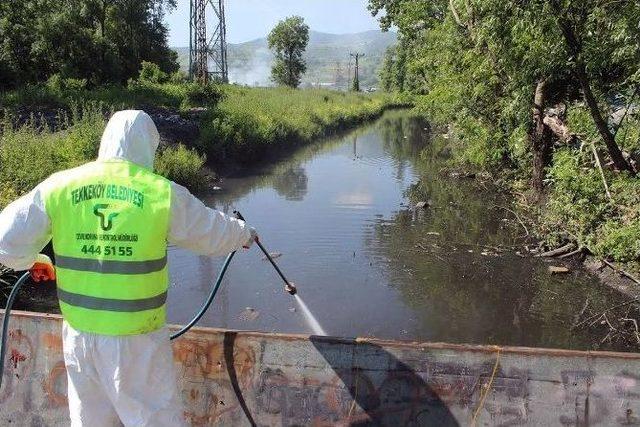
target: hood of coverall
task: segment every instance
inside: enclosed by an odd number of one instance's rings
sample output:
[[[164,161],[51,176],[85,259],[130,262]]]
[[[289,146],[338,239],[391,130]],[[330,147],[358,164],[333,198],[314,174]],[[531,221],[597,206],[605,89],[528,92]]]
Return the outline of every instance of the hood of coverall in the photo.
[[[150,116],[143,111],[137,110],[125,110],[116,112],[108,122],[101,139],[98,160],[120,159],[129,161],[149,169],[153,169],[155,153],[159,143],[159,135],[156,127]]]

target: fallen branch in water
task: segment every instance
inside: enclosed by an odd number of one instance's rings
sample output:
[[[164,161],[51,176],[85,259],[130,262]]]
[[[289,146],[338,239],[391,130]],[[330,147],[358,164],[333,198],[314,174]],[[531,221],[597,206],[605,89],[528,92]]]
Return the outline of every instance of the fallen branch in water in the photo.
[[[579,327],[595,319],[598,319],[605,315],[605,313],[609,312],[609,311],[629,305],[640,301],[640,298],[635,298],[633,299],[625,302],[608,308],[602,312],[595,315],[589,317],[576,325],[572,329],[578,328]]]
[[[574,317],[574,320],[572,324],[571,329],[575,328],[580,318],[582,317],[589,305],[589,297],[587,297],[584,304],[582,309],[579,314]]]
[[[574,249],[576,245],[572,242],[571,242],[559,248],[552,250],[548,251],[538,255],[540,257],[554,257],[565,254],[570,251]]]
[[[584,249],[585,248],[581,246],[576,249],[576,250],[560,255],[558,258],[562,259],[567,258],[583,253]]]
[[[634,334],[639,345],[640,343],[640,333],[636,319],[628,318],[623,318],[619,320],[623,321],[632,322],[634,326],[635,332],[634,330]]]
[[[602,262],[611,268],[619,274],[633,281],[637,284],[640,284],[640,280],[624,270],[616,266],[612,263],[604,259],[601,259]]]
[[[494,206],[505,210],[513,214],[525,230],[527,236],[531,235],[530,234],[528,229],[518,214],[514,211],[504,206],[498,205],[494,205]]]

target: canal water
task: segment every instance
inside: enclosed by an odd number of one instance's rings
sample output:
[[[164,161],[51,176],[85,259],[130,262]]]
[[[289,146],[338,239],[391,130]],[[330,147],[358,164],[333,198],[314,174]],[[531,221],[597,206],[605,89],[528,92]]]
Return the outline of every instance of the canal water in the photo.
[[[405,111],[388,112],[376,122],[339,137],[301,148],[289,157],[246,176],[225,179],[221,190],[204,198],[207,205],[229,213],[237,208],[257,230],[268,250],[281,254],[276,260],[328,334],[339,336],[370,336],[379,338],[588,349],[593,339],[584,332],[572,332],[569,328],[587,300],[594,310],[615,303],[619,297],[580,270],[561,276],[549,275],[547,263],[523,251],[527,233],[510,211],[510,201],[489,186],[470,179],[450,178],[441,171],[450,155],[444,139],[431,136],[427,123]],[[207,326],[290,333],[308,333],[306,323],[294,299],[283,291],[282,282],[256,247],[235,256],[217,298],[201,324]],[[186,323],[197,310],[211,288],[223,260],[201,257],[177,248],[170,248],[171,288],[169,298],[169,320],[174,323]],[[413,208],[420,201],[429,202],[426,208]]]

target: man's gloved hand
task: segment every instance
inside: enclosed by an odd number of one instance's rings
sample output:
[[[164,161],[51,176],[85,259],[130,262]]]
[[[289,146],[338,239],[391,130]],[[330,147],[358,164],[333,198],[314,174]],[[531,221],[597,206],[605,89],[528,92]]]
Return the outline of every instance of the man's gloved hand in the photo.
[[[55,280],[56,276],[55,269],[51,260],[48,256],[43,254],[39,254],[36,258],[35,264],[31,267],[30,272],[32,278],[34,282],[49,281]]]
[[[260,239],[259,238],[259,237],[255,228],[251,227],[249,229],[251,235],[250,239],[242,246],[246,249],[249,249],[254,242]]]

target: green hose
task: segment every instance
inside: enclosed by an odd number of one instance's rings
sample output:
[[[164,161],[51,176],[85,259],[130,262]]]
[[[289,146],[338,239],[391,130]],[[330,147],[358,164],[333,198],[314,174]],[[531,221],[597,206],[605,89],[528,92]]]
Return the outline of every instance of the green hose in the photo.
[[[11,310],[14,302],[20,289],[31,273],[27,272],[17,281],[12,290],[7,301],[7,305],[4,313],[2,335],[0,341],[0,389],[1,389],[4,372],[4,364],[6,349],[6,342],[8,330],[9,316]]]
[[[6,349],[6,345],[10,315],[12,307],[20,289],[31,274],[27,272],[16,282],[8,298],[3,320],[2,334],[0,340],[0,389],[1,389],[4,372],[4,364]],[[228,255],[219,273],[216,281],[207,299],[204,303],[199,311],[191,321],[180,330],[171,336],[169,340],[174,340],[182,335],[192,328],[202,317],[208,309],[213,301],[221,285],[222,281],[230,263],[236,252],[234,251]]]
[[[215,284],[210,293],[208,298],[202,306],[200,310],[192,320],[179,331],[172,335],[171,334],[170,340],[173,340],[179,337],[185,333],[190,329],[198,322],[208,309],[212,302],[221,284],[228,267],[236,252],[234,251],[228,255],[219,273]]]

